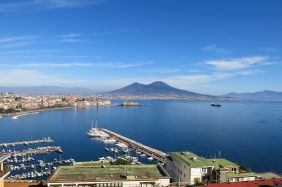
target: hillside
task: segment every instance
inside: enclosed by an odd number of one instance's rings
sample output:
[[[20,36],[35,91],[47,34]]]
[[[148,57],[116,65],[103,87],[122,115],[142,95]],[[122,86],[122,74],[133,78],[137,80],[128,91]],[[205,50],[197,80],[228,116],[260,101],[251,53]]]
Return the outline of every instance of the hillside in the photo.
[[[147,84],[134,83],[119,89],[109,92],[109,94],[122,95],[169,95],[188,96],[196,97],[199,96],[207,96],[201,94],[184,90],[176,88],[173,87],[165,83],[160,81],[157,81],[150,84],[145,85]]]
[[[263,91],[258,92],[240,93],[232,92],[225,95],[223,96],[229,97],[241,99],[245,100],[249,100],[266,101],[282,101],[282,92],[278,92],[270,90],[265,90]]]

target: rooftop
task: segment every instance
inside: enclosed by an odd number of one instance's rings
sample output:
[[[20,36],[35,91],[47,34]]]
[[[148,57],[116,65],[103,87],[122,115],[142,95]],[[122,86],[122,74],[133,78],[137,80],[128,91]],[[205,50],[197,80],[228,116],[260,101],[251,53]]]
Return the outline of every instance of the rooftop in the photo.
[[[202,157],[199,156],[191,152],[170,152],[172,153],[168,153],[172,156],[174,156],[181,160],[191,167],[199,167],[212,166],[217,168],[228,167],[238,167],[240,166],[230,161],[223,158],[217,158],[209,159]]]
[[[210,160],[203,157],[201,157],[191,152],[171,152],[170,155],[175,157],[181,160],[191,167],[195,167],[195,168],[199,167],[210,166],[214,166],[214,163],[210,161]]]
[[[230,161],[223,158],[216,158],[212,159],[208,159],[215,164],[220,167],[238,167],[240,166]]]
[[[245,177],[255,177],[259,175],[253,172],[248,172],[246,173],[228,173],[228,177],[236,178]]]
[[[161,178],[170,178],[162,172],[162,170],[156,165],[104,165],[104,167],[98,166],[94,166],[98,162],[96,162],[90,166],[92,162],[84,163],[79,163],[73,166],[63,166],[59,167],[55,173],[50,177],[48,181],[49,183],[72,182],[94,182],[111,181],[120,180],[118,181],[127,180],[153,180]]]

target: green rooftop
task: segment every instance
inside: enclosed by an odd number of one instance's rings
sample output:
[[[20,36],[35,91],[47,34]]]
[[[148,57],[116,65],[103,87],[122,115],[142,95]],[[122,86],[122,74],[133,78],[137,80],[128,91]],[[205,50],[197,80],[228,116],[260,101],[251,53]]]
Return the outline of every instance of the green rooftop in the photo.
[[[50,177],[48,181],[49,183],[72,182],[98,182],[109,181],[120,180],[118,181],[127,180],[147,180],[163,178],[167,178],[167,176],[163,174],[159,169],[157,165],[104,165],[104,167],[98,166],[89,166],[92,164],[89,162],[84,164],[82,163],[78,163],[73,166],[63,166],[59,167],[57,171]],[[98,163],[96,162],[94,165]]]
[[[230,161],[223,158],[215,158],[213,159],[207,159],[209,160],[217,167],[224,167],[222,168],[229,167],[238,167],[240,166]]]
[[[111,165],[111,162],[107,161],[102,161],[104,162],[100,161],[91,161],[87,162],[76,162],[72,164],[75,166],[101,166],[105,165],[103,166],[107,166]]]
[[[196,168],[208,166],[212,166],[217,168],[234,167],[238,167],[240,166],[230,161],[223,158],[219,158],[209,159],[202,157],[199,156],[191,152],[171,152],[170,155],[175,157],[181,160],[185,163],[190,167]]]
[[[214,166],[214,163],[210,161],[210,160],[203,157],[201,157],[191,152],[171,152],[170,155],[175,157],[181,160],[189,166],[189,167],[196,168],[208,166]]]

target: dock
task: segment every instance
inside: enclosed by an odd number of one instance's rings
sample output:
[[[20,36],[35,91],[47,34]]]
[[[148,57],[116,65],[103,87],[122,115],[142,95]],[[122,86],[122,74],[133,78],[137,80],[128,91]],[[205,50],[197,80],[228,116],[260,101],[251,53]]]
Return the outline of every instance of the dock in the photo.
[[[0,153],[0,157],[3,156],[8,156],[7,158],[12,156],[14,157],[18,156],[31,155],[35,155],[51,153],[52,152],[61,153],[63,152],[61,148],[61,147],[52,146],[49,146],[45,147],[41,147],[34,149],[30,149],[26,150],[16,151],[5,153]]]
[[[35,144],[48,143],[52,143],[54,142],[49,136],[48,138],[44,138],[36,140],[28,141],[10,142],[12,143],[2,143],[1,142],[0,147],[13,147],[21,145],[30,145]]]
[[[135,149],[133,150],[139,151],[143,153],[149,157],[151,157],[160,162],[164,163],[166,159],[166,153],[142,144],[133,140],[116,133],[106,129],[100,128],[99,129],[110,136],[110,138],[114,139],[118,142],[122,143],[126,145],[130,148]]]

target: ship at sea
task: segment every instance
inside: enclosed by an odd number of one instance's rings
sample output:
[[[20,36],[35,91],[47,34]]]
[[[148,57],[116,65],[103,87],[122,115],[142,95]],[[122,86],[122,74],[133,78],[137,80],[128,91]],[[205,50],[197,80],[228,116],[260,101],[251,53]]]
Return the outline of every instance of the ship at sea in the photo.
[[[223,105],[216,103],[211,103],[211,106],[214,107],[221,107]]]
[[[102,138],[108,138],[109,136],[109,135],[97,128],[97,119],[96,122],[95,128],[93,128],[93,122],[92,120],[92,125],[91,129],[86,133],[91,137],[100,138],[104,139]]]
[[[123,106],[142,106],[137,102],[124,102],[120,105]]]

